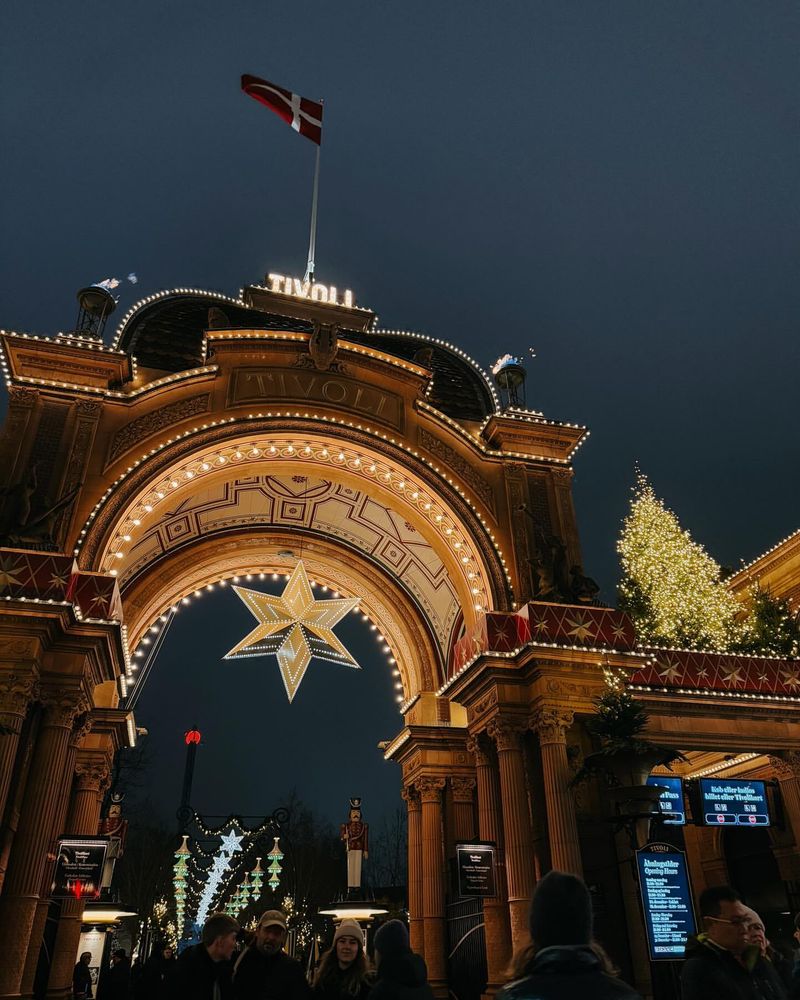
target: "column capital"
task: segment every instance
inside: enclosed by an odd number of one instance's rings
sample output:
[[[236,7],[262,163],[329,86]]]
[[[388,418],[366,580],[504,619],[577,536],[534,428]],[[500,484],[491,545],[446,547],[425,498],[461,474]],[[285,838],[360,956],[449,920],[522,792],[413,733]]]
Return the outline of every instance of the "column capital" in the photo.
[[[48,688],[42,691],[39,699],[44,711],[44,725],[72,729],[76,719],[85,714],[88,716],[89,704],[80,689],[60,688]]]
[[[499,752],[521,749],[520,744],[520,738],[526,727],[514,718],[514,720],[497,717],[490,722],[486,730],[488,735],[496,744]]]
[[[25,716],[29,705],[38,695],[38,676],[34,673],[0,672],[0,718],[9,728],[18,731]]]
[[[770,763],[775,771],[777,778],[785,780],[794,778],[800,781],[800,752],[796,751],[785,751],[779,754],[769,756]]]
[[[423,803],[437,803],[441,802],[441,796],[446,784],[446,779],[432,776],[424,776],[415,780],[414,784],[418,790]]]
[[[475,759],[476,766],[481,767],[490,766],[492,762],[488,749],[485,744],[481,739],[480,735],[467,736],[466,745],[467,752],[473,755]]]
[[[457,775],[459,776],[451,776],[450,780],[454,802],[468,803],[472,804],[474,795],[474,791],[477,783],[475,777]]]
[[[79,760],[75,768],[78,791],[91,791],[98,794],[106,789],[110,782],[110,770],[106,761],[95,757],[90,757],[84,760]]]
[[[540,744],[557,743],[564,743],[567,731],[573,723],[574,711],[556,706],[540,706],[529,719],[529,727],[538,735]]]
[[[401,795],[407,805],[409,811],[418,810],[420,807],[420,795],[418,789],[412,784],[402,786]]]

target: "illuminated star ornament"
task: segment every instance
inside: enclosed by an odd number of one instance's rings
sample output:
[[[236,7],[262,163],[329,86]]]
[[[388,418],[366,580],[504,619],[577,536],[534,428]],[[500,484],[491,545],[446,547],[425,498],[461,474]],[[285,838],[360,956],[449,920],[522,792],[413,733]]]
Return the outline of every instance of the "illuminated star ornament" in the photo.
[[[359,604],[359,598],[323,600],[315,601],[303,562],[298,562],[281,596],[277,597],[241,587],[233,588],[259,622],[255,629],[225,655],[225,659],[276,654],[289,701],[291,702],[303,678],[312,656],[360,669],[359,665],[333,633],[333,627],[349,612]]]

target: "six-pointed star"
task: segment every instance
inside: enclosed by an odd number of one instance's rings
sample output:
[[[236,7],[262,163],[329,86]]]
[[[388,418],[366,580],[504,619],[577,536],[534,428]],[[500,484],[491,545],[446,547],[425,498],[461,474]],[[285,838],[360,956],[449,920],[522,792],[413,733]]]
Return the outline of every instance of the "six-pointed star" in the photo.
[[[359,669],[359,665],[334,634],[332,629],[346,614],[359,604],[358,598],[315,601],[303,563],[298,562],[281,596],[277,597],[239,587],[233,588],[259,622],[254,630],[225,655],[226,659],[273,654],[277,656],[288,698],[291,703],[313,656],[340,663]]]

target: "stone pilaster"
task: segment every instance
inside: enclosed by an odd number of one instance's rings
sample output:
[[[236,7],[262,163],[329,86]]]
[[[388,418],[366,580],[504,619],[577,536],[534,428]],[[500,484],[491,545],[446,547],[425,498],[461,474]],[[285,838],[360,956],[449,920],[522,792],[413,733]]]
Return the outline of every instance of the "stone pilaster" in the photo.
[[[779,784],[784,812],[794,839],[794,851],[775,852],[783,879],[789,882],[800,878],[800,861],[797,856],[800,852],[800,751],[787,751],[780,755],[770,756],[769,759]]]
[[[38,682],[36,673],[32,672],[3,671],[0,675],[0,820],[3,816],[8,798],[18,748],[21,729],[30,704],[36,698]]]
[[[75,836],[97,836],[103,795],[109,784],[110,773],[109,762],[105,753],[98,754],[79,750],[75,770],[75,782],[66,825],[66,833]],[[53,951],[47,997],[67,997],[71,986],[73,970],[79,945],[84,901],[70,899],[63,902]]]
[[[574,712],[554,707],[546,706],[538,709],[531,720],[531,727],[538,736],[541,751],[551,862],[552,868],[582,876],[582,864],[573,796],[569,786],[571,775],[567,756],[566,733],[573,721]]]
[[[422,843],[422,873],[425,958],[428,968],[428,978],[435,995],[443,997],[447,996],[444,912],[444,893],[443,874],[444,864],[442,818],[442,793],[446,783],[444,778],[425,776],[414,781],[421,797]]]
[[[402,797],[406,801],[408,812],[408,903],[410,940],[412,951],[419,954],[425,954],[424,938],[422,867],[423,862],[422,851],[422,828],[421,805],[419,793],[413,785],[407,785],[402,790]]]
[[[512,945],[514,952],[529,942],[528,915],[535,880],[532,840],[528,810],[524,763],[521,742],[522,727],[518,722],[499,718],[490,722],[486,732],[496,742],[498,758],[504,834],[508,900]]]
[[[467,742],[467,750],[474,755],[476,767],[479,839],[496,843],[496,897],[483,900],[488,980],[487,989],[489,993],[495,993],[506,980],[505,971],[510,962],[512,952],[506,881],[500,791],[497,767],[487,748],[478,737],[470,737]]]
[[[58,832],[56,827],[64,818],[58,815],[62,802],[57,790],[63,787],[74,720],[86,708],[78,691],[46,692],[42,699],[43,715],[33,754],[26,790],[0,901],[0,939],[5,942],[4,962],[0,966],[0,996],[14,996],[21,990],[30,952],[37,956],[41,941],[41,930],[33,927],[46,866],[48,849]]]
[[[456,842],[467,842],[475,838],[474,807],[474,796],[476,784],[476,779],[468,776],[454,776],[450,778],[453,804],[454,836]]]

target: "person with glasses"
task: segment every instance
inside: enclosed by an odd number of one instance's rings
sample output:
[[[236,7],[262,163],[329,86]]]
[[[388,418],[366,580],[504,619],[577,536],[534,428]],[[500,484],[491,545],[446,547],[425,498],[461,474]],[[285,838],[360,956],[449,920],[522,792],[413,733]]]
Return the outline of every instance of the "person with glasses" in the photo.
[[[717,886],[704,890],[699,899],[699,911],[704,931],[687,942],[686,957],[681,974],[682,1000],[710,1000],[718,997],[727,1000],[787,1000],[787,994],[779,977],[772,966],[762,958],[759,946],[751,943],[752,912],[742,902],[738,893],[730,886]]]

